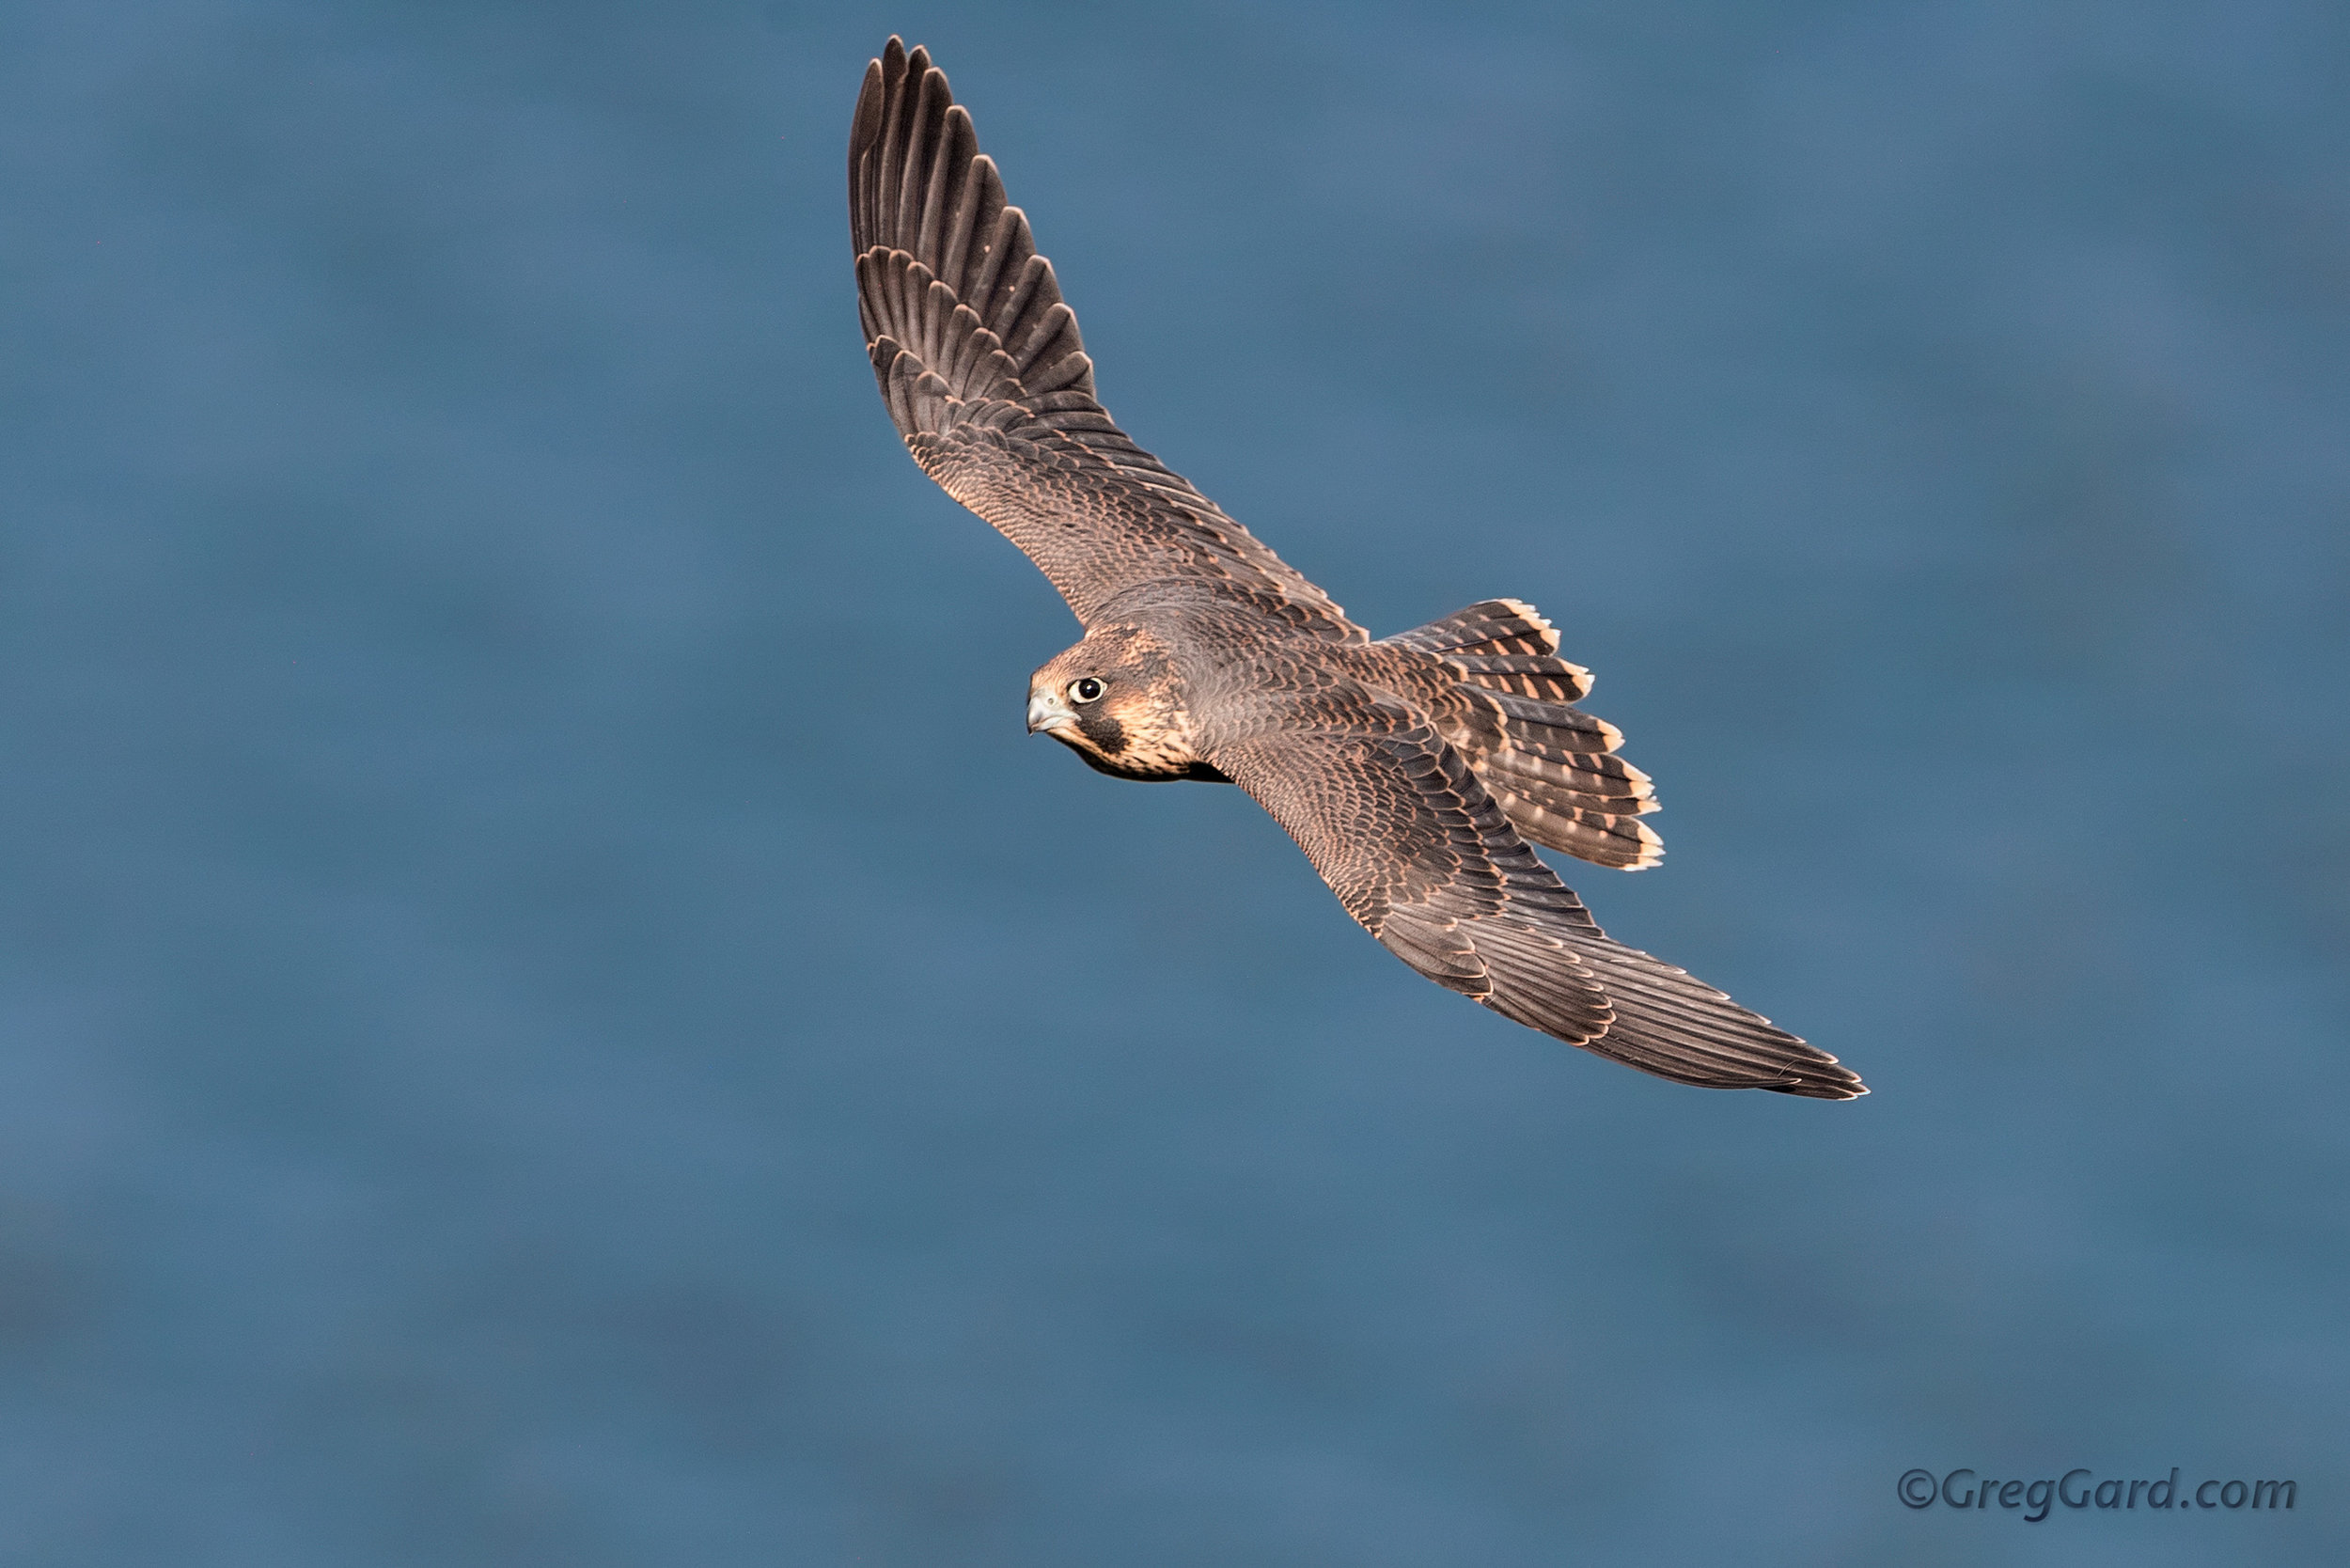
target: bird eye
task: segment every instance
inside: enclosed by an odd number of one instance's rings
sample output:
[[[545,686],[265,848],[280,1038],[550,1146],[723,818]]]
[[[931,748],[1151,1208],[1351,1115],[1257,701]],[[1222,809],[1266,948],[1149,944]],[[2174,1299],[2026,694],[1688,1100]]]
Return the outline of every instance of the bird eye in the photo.
[[[1081,704],[1096,701],[1103,696],[1104,689],[1104,683],[1096,678],[1085,677],[1073,682],[1069,688],[1070,695],[1074,701]]]

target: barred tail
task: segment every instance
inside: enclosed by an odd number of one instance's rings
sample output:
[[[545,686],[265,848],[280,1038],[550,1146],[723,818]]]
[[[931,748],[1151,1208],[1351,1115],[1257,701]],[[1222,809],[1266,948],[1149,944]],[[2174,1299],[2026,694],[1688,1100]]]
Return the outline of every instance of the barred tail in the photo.
[[[1566,703],[1587,695],[1593,682],[1589,670],[1556,657],[1559,638],[1555,629],[1529,604],[1512,599],[1483,601],[1429,624],[1383,640],[1440,657],[1478,683],[1539,700]]]
[[[1456,741],[1482,784],[1526,839],[1604,866],[1636,870],[1658,864],[1664,853],[1660,838],[1637,818],[1659,808],[1647,775],[1614,754],[1623,739],[1616,728],[1571,706],[1593,686],[1590,671],[1557,657],[1558,633],[1529,604],[1505,599],[1483,602],[1386,641],[1434,656],[1457,671],[1471,712],[1464,719],[1467,733]]]

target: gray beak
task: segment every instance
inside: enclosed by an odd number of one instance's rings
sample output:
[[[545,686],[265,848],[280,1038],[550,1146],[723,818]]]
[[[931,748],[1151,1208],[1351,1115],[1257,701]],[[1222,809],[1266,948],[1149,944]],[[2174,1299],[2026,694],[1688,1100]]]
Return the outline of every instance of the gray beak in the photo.
[[[1028,733],[1047,732],[1076,725],[1076,717],[1058,694],[1049,691],[1032,692],[1027,707],[1026,723]]]

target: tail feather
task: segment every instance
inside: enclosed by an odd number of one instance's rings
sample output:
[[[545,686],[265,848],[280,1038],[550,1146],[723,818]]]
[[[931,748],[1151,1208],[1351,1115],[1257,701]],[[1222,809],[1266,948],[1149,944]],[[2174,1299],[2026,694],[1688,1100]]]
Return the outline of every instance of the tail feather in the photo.
[[[1592,682],[1590,671],[1556,657],[1559,639],[1555,628],[1530,605],[1512,598],[1480,602],[1438,620],[1385,640],[1445,658],[1479,682],[1502,690],[1519,689],[1515,683],[1537,680],[1563,687],[1561,696],[1552,697],[1549,691],[1526,690],[1524,695],[1571,701],[1588,694]]]
[[[1589,693],[1593,683],[1590,671],[1557,657],[1559,634],[1529,604],[1503,599],[1485,601],[1386,641],[1436,657],[1456,674],[1462,711],[1447,733],[1519,832],[1529,840],[1608,867],[1634,870],[1656,865],[1664,854],[1660,838],[1637,818],[1659,808],[1647,775],[1614,755],[1623,740],[1616,727],[1570,705]]]
[[[1621,747],[1623,733],[1608,722],[1564,704],[1535,700],[1506,692],[1483,691],[1486,703],[1506,716],[1512,746],[1558,758],[1610,753]]]
[[[1488,688],[1550,703],[1570,703],[1588,694],[1593,682],[1590,670],[1553,657],[1520,654],[1496,655],[1454,653],[1442,656],[1460,669],[1470,682]]]
[[[1546,786],[1548,793],[1574,797],[1570,803],[1605,809],[1639,811],[1654,808],[1653,785],[1645,773],[1614,755],[1572,753],[1557,760],[1529,750],[1511,746],[1492,752],[1486,760],[1487,768],[1511,785]]]
[[[1551,804],[1518,793],[1508,782],[1497,782],[1488,776],[1484,780],[1488,792],[1526,839],[1610,869],[1636,870],[1649,869],[1660,863],[1665,853],[1660,836],[1635,815],[1579,807],[1554,808]]]

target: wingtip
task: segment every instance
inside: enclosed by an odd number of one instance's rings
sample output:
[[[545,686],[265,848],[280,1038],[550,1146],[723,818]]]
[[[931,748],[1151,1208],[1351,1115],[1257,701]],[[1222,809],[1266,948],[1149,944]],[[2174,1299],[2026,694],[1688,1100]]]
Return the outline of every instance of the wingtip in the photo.
[[[1872,1091],[1855,1076],[1848,1080],[1806,1078],[1783,1085],[1767,1086],[1774,1090],[1793,1096],[1829,1102],[1845,1102],[1867,1096]]]
[[[1841,1064],[1838,1058],[1805,1042],[1795,1042],[1811,1058],[1794,1068],[1796,1074],[1784,1085],[1769,1086],[1776,1090],[1798,1096],[1829,1101],[1844,1101],[1863,1097],[1872,1092],[1856,1072]]]

